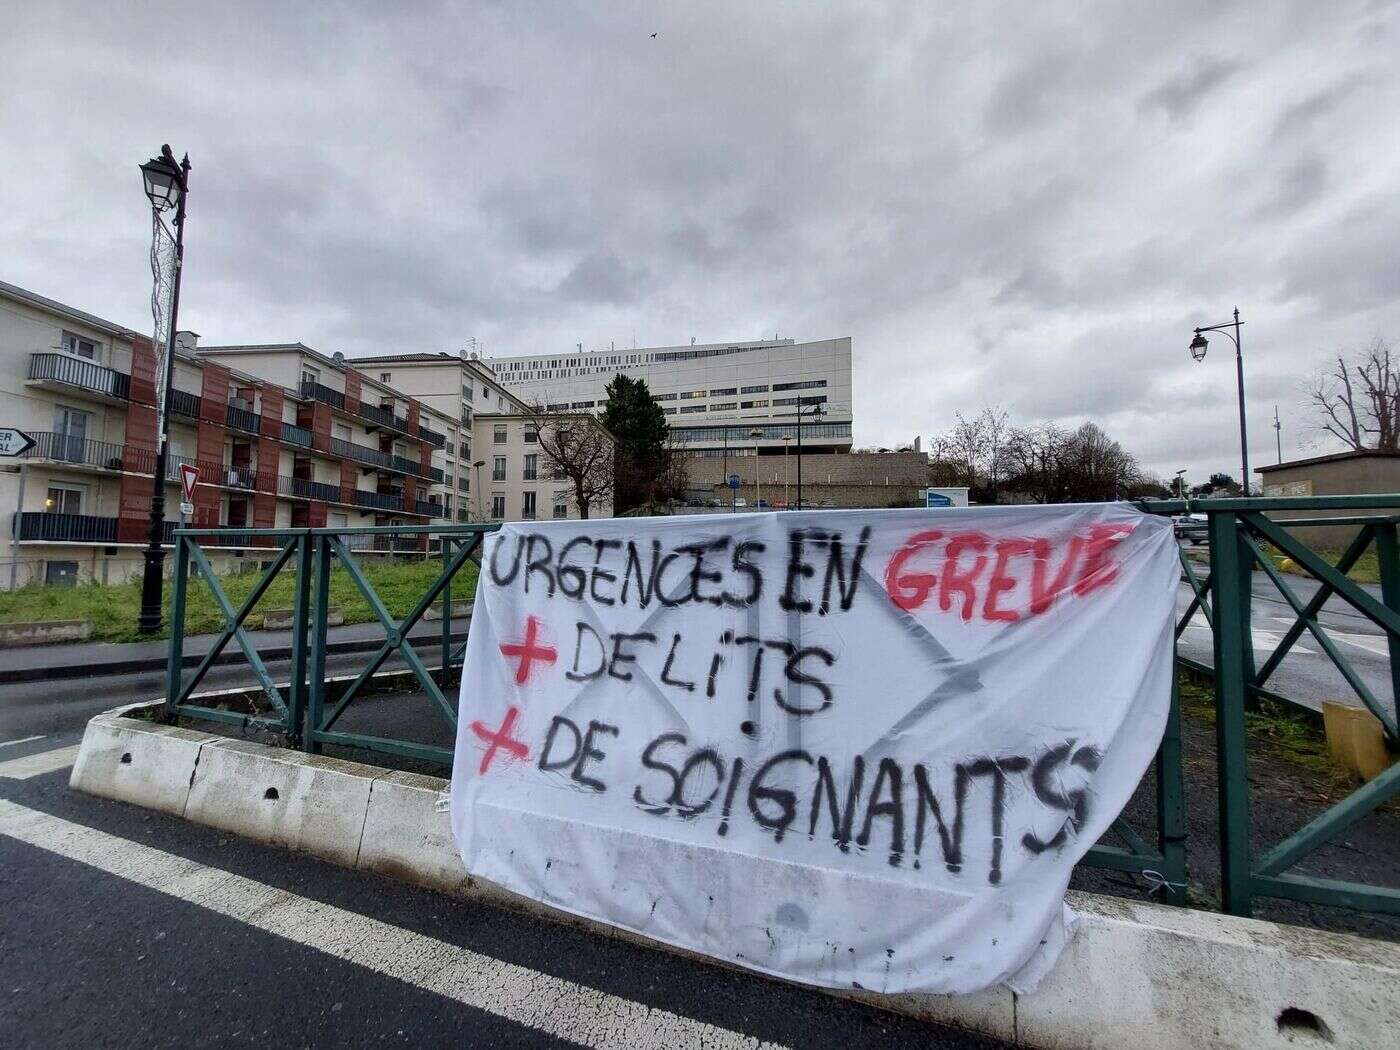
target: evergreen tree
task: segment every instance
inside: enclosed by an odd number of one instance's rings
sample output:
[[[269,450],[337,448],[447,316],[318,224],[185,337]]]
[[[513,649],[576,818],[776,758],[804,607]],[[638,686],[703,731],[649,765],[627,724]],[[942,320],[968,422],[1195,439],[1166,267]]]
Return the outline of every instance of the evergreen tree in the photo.
[[[645,381],[618,373],[606,388],[608,399],[601,421],[616,439],[614,514],[650,504],[660,503],[677,495],[676,486],[684,487],[683,473],[678,477],[676,457],[669,446],[669,427],[660,405],[652,395]]]

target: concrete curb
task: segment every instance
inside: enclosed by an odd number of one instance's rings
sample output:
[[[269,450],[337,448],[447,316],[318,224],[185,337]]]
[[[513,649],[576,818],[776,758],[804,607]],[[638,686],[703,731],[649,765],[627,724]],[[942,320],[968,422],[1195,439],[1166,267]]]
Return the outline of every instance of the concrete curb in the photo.
[[[1040,1047],[1132,1047],[1136,1050],[1199,1050],[1228,1047],[1389,1046],[1400,1027],[1400,944],[1074,892],[1069,901],[1081,916],[1079,930],[1054,970],[1030,996],[1003,989],[962,997],[831,992],[910,1016],[971,1029],[1024,1045]],[[327,860],[666,951],[677,950],[629,932],[570,916],[467,875],[455,848],[445,804],[446,780],[341,761],[132,718],[155,704],[135,704],[93,718],[87,728],[69,784],[79,791],[153,808],[263,841],[309,852]],[[711,965],[728,965],[682,952]]]
[[[0,685],[59,679],[84,678],[162,671],[168,666],[164,656],[156,658],[134,658],[96,663],[73,662],[52,666],[17,668],[0,668]],[[383,644],[383,639],[352,639],[327,643],[326,652],[331,655],[375,651]],[[213,667],[246,662],[246,656],[231,642],[215,661]],[[291,659],[292,651],[290,644],[258,649],[261,658],[266,661]],[[188,668],[197,667],[206,655],[201,652],[182,656],[182,666]],[[411,636],[412,641],[429,645],[436,643],[441,635],[425,632]],[[450,639],[455,645],[468,637],[465,631],[454,631]]]

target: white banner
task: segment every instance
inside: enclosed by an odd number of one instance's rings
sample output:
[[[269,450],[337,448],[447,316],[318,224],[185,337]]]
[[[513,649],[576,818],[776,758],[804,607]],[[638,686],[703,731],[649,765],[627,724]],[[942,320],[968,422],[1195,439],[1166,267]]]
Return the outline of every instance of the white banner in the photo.
[[[1003,983],[1027,989],[1052,965],[1073,927],[1063,896],[1073,866],[1117,816],[1153,759],[1169,708],[1177,556],[1170,521],[1119,505],[787,513],[508,524],[487,540],[463,672],[452,796],[453,829],[468,871],[529,898],[743,966],[818,985],[893,991],[968,992]]]

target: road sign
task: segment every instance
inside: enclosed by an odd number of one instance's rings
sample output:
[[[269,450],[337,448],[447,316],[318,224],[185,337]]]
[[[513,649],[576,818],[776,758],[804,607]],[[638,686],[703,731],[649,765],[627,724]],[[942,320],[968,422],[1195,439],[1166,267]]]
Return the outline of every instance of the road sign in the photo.
[[[18,457],[36,445],[34,439],[24,432],[15,428],[0,428],[0,457]]]
[[[179,506],[179,512],[184,518],[188,518],[192,516],[194,512],[194,504],[191,502],[181,502]]]
[[[728,476],[727,483],[731,489],[738,489],[741,485],[741,477],[737,474],[732,474]]]
[[[192,504],[194,500],[194,490],[200,474],[199,468],[190,464],[180,464],[180,471],[183,499],[183,504]]]
[[[937,507],[951,507],[953,504],[951,498],[944,494],[935,492],[929,489],[926,493],[926,507],[930,508]]]

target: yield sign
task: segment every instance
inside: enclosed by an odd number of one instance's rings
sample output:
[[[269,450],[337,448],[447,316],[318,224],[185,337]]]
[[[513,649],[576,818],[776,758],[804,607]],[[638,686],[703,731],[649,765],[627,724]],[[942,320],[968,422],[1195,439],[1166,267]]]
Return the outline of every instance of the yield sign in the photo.
[[[194,490],[200,474],[199,468],[190,464],[180,464],[180,473],[183,497],[183,503],[194,503]]]
[[[24,432],[16,428],[0,428],[0,457],[16,457],[22,455],[36,444],[33,438]]]

